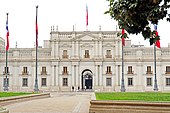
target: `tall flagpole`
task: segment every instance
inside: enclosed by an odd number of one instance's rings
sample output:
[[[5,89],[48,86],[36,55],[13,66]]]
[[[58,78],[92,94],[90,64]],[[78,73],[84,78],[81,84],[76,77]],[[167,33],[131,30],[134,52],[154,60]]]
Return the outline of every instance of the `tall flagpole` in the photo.
[[[157,91],[158,91],[157,81],[156,72],[156,46],[154,42],[154,89],[152,90]]]
[[[6,26],[7,33],[6,34],[7,43],[6,48],[6,66],[5,73],[6,77],[5,75],[4,86],[4,91],[8,91],[8,77],[7,79],[8,71],[8,64],[7,66],[8,62],[8,55],[9,43],[9,39],[8,38],[9,34],[8,25],[8,13],[5,15],[7,15]]]
[[[156,72],[156,40],[154,43],[154,89],[152,90],[157,91],[158,91],[157,81]],[[158,35],[157,29],[157,25],[154,25],[154,30],[156,31],[156,35]]]
[[[124,37],[122,37],[122,75],[121,86],[121,90],[120,88],[121,92],[125,92],[125,88],[124,79],[124,47],[123,47],[125,44],[124,40],[125,42]],[[124,29],[122,29],[122,36],[124,33]]]
[[[38,10],[38,6],[36,6],[36,72],[35,81],[35,85],[34,92],[38,92],[39,91],[38,87],[38,83],[37,70],[37,56],[38,42],[38,26],[37,22]]]

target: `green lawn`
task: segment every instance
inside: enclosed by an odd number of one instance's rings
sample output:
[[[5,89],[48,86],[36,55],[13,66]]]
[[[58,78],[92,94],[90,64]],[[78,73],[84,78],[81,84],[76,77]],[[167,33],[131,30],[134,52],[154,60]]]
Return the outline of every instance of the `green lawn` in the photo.
[[[15,96],[19,96],[23,95],[34,94],[32,93],[19,92],[0,92],[0,98],[5,97]]]
[[[146,101],[168,101],[169,103],[170,99],[170,93],[153,92],[113,92],[111,93],[95,93],[96,95],[96,100],[131,100]]]

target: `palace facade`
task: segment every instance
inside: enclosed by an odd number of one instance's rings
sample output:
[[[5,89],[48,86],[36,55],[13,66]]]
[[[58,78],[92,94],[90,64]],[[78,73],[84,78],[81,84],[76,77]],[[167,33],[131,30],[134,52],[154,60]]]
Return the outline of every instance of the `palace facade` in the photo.
[[[63,32],[52,30],[50,34],[50,40],[44,40],[44,46],[38,48],[38,87],[40,91],[73,91],[88,89],[95,91],[108,91],[119,92],[121,87],[122,71],[122,46],[121,39],[117,35],[117,31],[77,31]],[[9,48],[8,59],[8,66],[6,71],[5,52],[5,42],[3,38],[0,38],[0,91],[3,91],[4,87],[4,80],[7,74],[9,91],[33,91],[35,82],[35,64],[36,53],[35,48]],[[125,88],[127,92],[135,91],[144,92],[149,91],[153,91],[154,87],[154,55],[153,47],[145,47],[141,45],[131,45],[130,39],[126,41],[124,48],[124,78]],[[163,47],[160,49],[156,48],[156,70],[158,89],[163,92],[170,91],[170,46],[168,47]]]

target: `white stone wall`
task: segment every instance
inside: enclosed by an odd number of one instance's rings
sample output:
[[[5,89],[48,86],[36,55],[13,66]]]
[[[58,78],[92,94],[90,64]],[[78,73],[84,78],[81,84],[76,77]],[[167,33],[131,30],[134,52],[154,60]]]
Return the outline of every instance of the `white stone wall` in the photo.
[[[91,70],[92,82],[92,90],[97,91],[114,91],[119,92],[120,90],[122,75],[122,50],[121,39],[115,36],[117,32],[107,31],[100,31],[68,32],[64,32],[52,31],[51,33],[50,40],[44,41],[44,48],[38,48],[38,85],[40,91],[71,91],[73,85],[75,92],[78,88],[83,88],[84,81],[82,81],[82,73],[85,69],[86,71]],[[136,46],[130,47],[130,41],[128,41],[128,46],[124,46],[124,71],[125,87],[127,92],[136,91],[153,91],[154,81],[154,72],[153,47],[144,47]],[[35,82],[35,48],[10,48],[8,64],[10,73],[9,78],[9,91],[33,91]],[[165,74],[166,66],[169,66],[170,58],[169,60],[170,51],[168,47],[165,48],[157,49],[157,68],[156,72],[159,91],[170,91],[170,86],[166,86],[166,78],[170,78],[169,74]],[[1,49],[0,54],[0,82],[0,91],[3,91],[3,79],[6,75],[3,75],[5,64],[5,51]],[[28,78],[28,86],[23,88],[22,84],[22,78]],[[146,78],[152,78],[152,86],[146,86]],[[68,59],[62,59],[63,51],[67,49]],[[107,49],[111,51],[112,58],[105,58]],[[22,75],[23,67],[28,67],[28,75]],[[42,67],[45,66],[47,71],[47,75],[41,75]],[[128,66],[132,66],[132,70],[135,74],[127,74]],[[47,78],[47,86],[41,86],[42,82],[42,78]],[[85,50],[89,50],[90,58],[84,58]],[[106,74],[107,66],[111,66],[112,74]],[[152,74],[146,74],[147,66],[151,66]],[[68,86],[63,86],[63,78],[68,78]],[[133,78],[133,86],[128,86],[128,78]],[[111,79],[111,86],[106,86],[106,80],[107,78]],[[67,67],[68,75],[63,75],[63,67]]]

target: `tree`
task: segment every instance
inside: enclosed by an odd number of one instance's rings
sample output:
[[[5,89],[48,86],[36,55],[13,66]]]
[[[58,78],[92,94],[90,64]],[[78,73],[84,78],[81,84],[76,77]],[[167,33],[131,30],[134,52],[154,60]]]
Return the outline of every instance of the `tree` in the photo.
[[[104,13],[106,14],[110,14],[111,18],[113,18],[117,21],[120,28],[120,29],[124,28],[129,34],[137,34],[142,33],[144,39],[150,38],[151,46],[155,41],[160,39],[158,35],[155,35],[156,31],[154,31],[152,32],[150,27],[149,26],[149,22],[150,22],[157,25],[159,20],[166,18],[166,20],[170,22],[170,14],[168,14],[168,11],[167,11],[170,6],[169,1],[170,3],[170,0],[106,0],[109,1],[109,10]],[[151,42],[152,40],[153,42],[153,43]],[[152,38],[154,39],[151,39]]]

